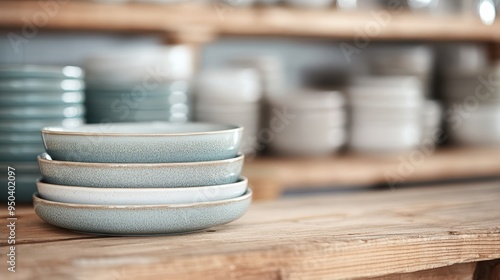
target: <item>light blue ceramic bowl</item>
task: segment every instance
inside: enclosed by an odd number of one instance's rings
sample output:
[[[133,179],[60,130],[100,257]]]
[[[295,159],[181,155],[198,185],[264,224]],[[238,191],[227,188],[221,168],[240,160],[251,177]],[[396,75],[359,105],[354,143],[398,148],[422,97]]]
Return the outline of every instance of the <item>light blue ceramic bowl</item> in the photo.
[[[63,66],[41,65],[17,64],[5,64],[0,66],[0,78],[54,78],[65,79],[63,78],[72,79],[82,79],[84,76],[84,72],[80,67],[72,66]]]
[[[43,181],[48,183],[60,185],[90,187],[123,188],[154,188],[177,187],[188,187],[218,185],[235,183],[240,176],[243,165],[244,155],[239,155],[234,158],[224,160],[197,162],[169,163],[100,163],[78,162],[63,161],[51,160],[46,153],[39,155],[38,160]]]
[[[46,150],[54,160],[103,163],[156,163],[179,162],[195,162],[231,159],[236,156],[240,148],[243,128],[238,126],[220,124],[192,123],[178,124],[163,122],[153,122],[149,123],[116,123],[85,125],[75,128],[68,129],[57,127],[48,127],[41,130]]]
[[[52,106],[56,105],[73,104],[83,104],[84,100],[84,93],[81,91],[76,91],[74,92],[27,92],[5,93],[0,94],[0,107],[25,106],[43,106],[48,105]]]
[[[95,108],[89,107],[87,114],[88,119],[108,119],[113,122],[137,122],[160,121],[168,121],[171,117],[179,114],[187,116],[188,112],[187,104],[182,104],[185,108],[183,112],[175,113],[171,112],[170,109],[141,110],[135,109],[130,109],[125,107],[117,108],[113,113],[113,110],[109,108]]]
[[[2,132],[4,133],[0,133],[0,146],[7,144],[41,144],[42,140],[40,132]]]
[[[83,105],[79,104],[64,104],[66,105],[52,106],[28,106],[10,107],[0,108],[0,120],[34,119],[61,118],[72,118],[81,117],[85,114],[85,109]]]
[[[94,108],[99,109],[114,110],[126,108],[131,109],[146,109],[150,110],[159,109],[169,109],[172,105],[179,104],[188,104],[188,97],[186,96],[182,97],[182,94],[178,94],[177,97],[169,95],[162,95],[148,96],[143,98],[133,97],[129,95],[115,96],[103,96],[95,97],[89,96],[86,103],[87,107],[92,109]]]
[[[0,160],[5,161],[35,161],[40,152],[43,152],[43,147],[40,143],[24,144],[20,144],[14,143],[16,144],[0,144]]]
[[[30,79],[0,79],[0,92],[4,93],[7,92],[43,92],[66,91],[81,91],[85,89],[85,84],[82,80],[76,79]]]
[[[33,195],[34,210],[39,217],[48,223],[58,227],[88,233],[114,235],[153,235],[183,233],[202,230],[234,221],[243,215],[251,203],[252,192],[249,188],[241,197],[224,200],[187,204],[142,205],[118,206],[72,204],[49,201],[41,198],[37,193]]]

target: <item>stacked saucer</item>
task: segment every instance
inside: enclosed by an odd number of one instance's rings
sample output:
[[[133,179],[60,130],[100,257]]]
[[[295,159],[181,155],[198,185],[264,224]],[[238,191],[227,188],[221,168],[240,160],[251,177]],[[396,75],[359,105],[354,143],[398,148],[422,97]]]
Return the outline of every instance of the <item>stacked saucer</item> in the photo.
[[[449,73],[445,81],[444,95],[448,113],[446,121],[448,133],[451,141],[459,144],[468,145],[500,145],[500,86],[498,82],[500,79],[500,64],[487,70],[469,73]]]
[[[364,153],[404,152],[414,148],[421,142],[421,127],[423,96],[421,81],[418,77],[410,76],[374,76],[357,78],[349,88],[349,97],[351,116],[349,145],[352,150]]]
[[[56,226],[83,232],[116,235],[146,235],[180,233],[200,230],[228,223],[240,217],[250,204],[252,193],[247,186],[247,179],[240,176],[243,165],[244,155],[238,154],[243,129],[237,126],[201,123],[176,124],[164,122],[130,123],[112,124],[106,127],[97,124],[82,126],[74,129],[44,128],[42,134],[47,152],[38,157],[42,179],[37,182],[38,193],[34,195],[35,212],[45,221]]]
[[[189,80],[192,74],[190,50],[181,46],[172,47],[153,47],[121,50],[110,52],[104,52],[92,55],[86,59],[85,64],[87,87],[87,119],[88,123],[117,122],[165,121],[178,122],[186,122],[189,118]]]
[[[6,171],[8,166],[12,167],[17,171],[16,182],[16,202],[31,202],[31,194],[35,188],[33,178],[40,176],[36,164],[36,157],[43,149],[42,141],[39,130],[43,127],[49,125],[56,125],[68,127],[73,127],[83,123],[84,107],[83,108],[84,92],[83,72],[79,67],[68,66],[64,67],[33,65],[1,65],[0,70],[0,164]],[[6,192],[1,192],[0,200],[6,201]],[[6,178],[6,172],[1,175],[2,183]]]
[[[195,109],[195,117],[197,121],[227,123],[233,123],[243,126],[245,129],[242,146],[242,152],[246,154],[251,154],[256,153],[259,147],[258,138],[258,133],[260,128],[261,104],[262,92],[258,74],[254,69],[242,68],[228,68],[206,71],[201,74],[198,80],[196,88]]]
[[[318,156],[331,154],[336,151],[344,145],[346,138],[345,126],[346,120],[346,116],[344,107],[345,103],[343,96],[338,92],[304,91],[298,92],[300,93],[277,96],[269,98],[270,107],[268,127],[270,130],[272,140],[269,143],[269,148],[272,152],[283,155],[294,156]]]

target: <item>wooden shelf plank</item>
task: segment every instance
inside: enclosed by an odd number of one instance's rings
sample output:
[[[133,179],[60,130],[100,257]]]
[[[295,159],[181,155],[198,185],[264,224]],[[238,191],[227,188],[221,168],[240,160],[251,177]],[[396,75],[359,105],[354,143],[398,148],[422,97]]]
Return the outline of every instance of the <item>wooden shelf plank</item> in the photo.
[[[245,163],[244,175],[248,177],[255,190],[256,198],[272,199],[280,195],[281,191],[289,189],[301,189],[311,187],[367,186],[383,184],[393,181],[401,183],[434,181],[440,180],[500,176],[500,148],[442,148],[427,156],[420,152],[416,152],[398,156],[375,156],[348,154],[323,158],[301,159],[265,157],[252,159]]]
[[[59,229],[48,225],[35,216],[32,209],[25,209],[18,218],[16,253],[20,265],[15,279],[108,279],[112,278],[141,279],[196,279],[209,277],[217,279],[345,279],[401,274],[408,276],[412,272],[500,258],[500,238],[499,215],[500,181],[490,183],[407,189],[389,191],[306,197],[253,203],[248,212],[238,221],[206,231],[178,236],[134,237],[120,237],[88,236]],[[442,276],[462,272],[470,273],[473,267],[459,265],[452,268],[439,270]],[[8,279],[8,271],[4,268],[0,273],[0,279]],[[415,275],[430,275],[427,271]],[[7,244],[1,239],[3,249]]]
[[[107,4],[73,1],[51,1],[57,5],[52,12],[42,7],[43,2],[35,1],[0,1],[0,28],[21,28],[30,24],[40,29],[82,31],[155,32],[182,32],[186,30],[196,30],[219,35],[292,36],[333,38],[360,38],[367,35],[370,40],[384,39],[411,40],[437,40],[500,41],[500,21],[488,26],[483,24],[477,19],[470,17],[437,17],[402,12],[397,14],[385,12],[384,16],[378,16],[374,13],[355,13],[341,12],[334,9],[322,10],[304,10],[281,7],[257,8],[237,8],[195,5]]]

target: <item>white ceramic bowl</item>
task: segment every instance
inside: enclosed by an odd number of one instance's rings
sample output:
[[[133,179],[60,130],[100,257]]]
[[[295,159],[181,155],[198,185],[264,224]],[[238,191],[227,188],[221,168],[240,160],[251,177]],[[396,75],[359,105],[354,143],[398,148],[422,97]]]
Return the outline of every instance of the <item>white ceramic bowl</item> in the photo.
[[[356,152],[367,153],[401,152],[410,150],[417,146],[420,142],[422,133],[420,125],[417,124],[413,125],[401,124],[403,125],[386,124],[388,125],[377,125],[355,126],[350,129],[349,147]]]
[[[196,86],[196,99],[198,104],[209,103],[221,103],[225,104],[244,103],[254,103],[259,101],[262,96],[262,91],[258,73],[254,69],[246,68],[227,68],[223,69],[219,69],[203,72],[198,79]]]
[[[247,190],[248,181],[245,177],[241,177],[238,182],[229,184],[199,187],[181,188],[104,188],[82,187],[59,185],[46,183],[39,180],[36,183],[40,196],[45,199],[56,202],[81,204],[114,205],[150,205],[169,204],[190,203],[214,201],[229,199],[241,196]]]

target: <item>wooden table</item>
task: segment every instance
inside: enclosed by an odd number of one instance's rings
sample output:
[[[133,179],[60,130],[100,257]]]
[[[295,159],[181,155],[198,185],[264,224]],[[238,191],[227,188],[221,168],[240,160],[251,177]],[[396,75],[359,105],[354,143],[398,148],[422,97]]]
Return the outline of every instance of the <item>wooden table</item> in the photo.
[[[197,233],[175,236],[147,237],[106,237],[78,234],[53,227],[40,220],[29,206],[17,209],[17,273],[7,272],[5,257],[7,249],[5,230],[3,225],[1,242],[3,258],[0,279],[259,279],[343,279],[347,278],[378,279],[472,279],[475,271],[475,279],[500,279],[500,266],[495,259],[500,259],[500,181],[470,185],[451,185],[362,193],[338,194],[282,199],[277,201],[254,203],[243,218],[230,224]],[[2,217],[5,222],[7,217],[4,210]]]

